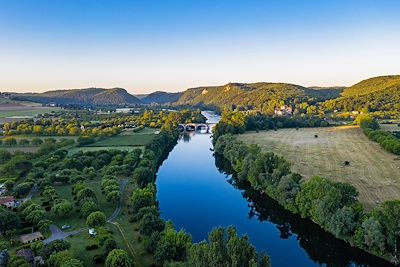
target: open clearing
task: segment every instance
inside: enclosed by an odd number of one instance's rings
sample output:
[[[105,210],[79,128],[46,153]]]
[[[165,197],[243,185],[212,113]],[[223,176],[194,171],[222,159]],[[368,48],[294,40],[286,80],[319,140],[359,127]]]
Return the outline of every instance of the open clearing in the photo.
[[[155,138],[157,129],[150,129],[146,128],[138,132],[128,131],[124,130],[121,134],[111,137],[100,140],[92,144],[87,145],[87,147],[99,147],[122,146],[145,146],[151,142]]]
[[[292,170],[307,177],[320,176],[354,185],[359,191],[359,199],[368,209],[386,200],[400,199],[400,158],[384,150],[376,143],[369,140],[358,126],[340,126],[342,127],[290,129],[281,129],[277,131],[250,132],[237,136],[241,140],[250,144],[259,144],[264,151],[272,151],[282,156],[292,164]],[[350,161],[350,166],[344,166],[344,161]],[[313,137],[318,134],[318,138]]]

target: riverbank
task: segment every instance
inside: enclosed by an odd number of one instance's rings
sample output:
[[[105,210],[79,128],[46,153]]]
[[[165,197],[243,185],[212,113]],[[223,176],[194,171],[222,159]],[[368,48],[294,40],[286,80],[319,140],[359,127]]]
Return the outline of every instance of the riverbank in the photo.
[[[385,259],[395,261],[395,254],[391,254],[390,245],[396,246],[396,239],[392,240],[393,234],[387,230],[392,224],[393,220],[385,221],[384,218],[396,210],[391,208],[398,203],[389,202],[370,213],[363,212],[361,204],[356,201],[357,191],[349,185],[341,183],[332,182],[323,178],[317,177],[304,181],[301,176],[290,171],[290,164],[283,159],[270,152],[262,152],[256,147],[249,147],[231,135],[222,135],[217,140],[215,146],[215,152],[228,160],[240,180],[247,181],[253,189],[267,195],[275,200],[286,209],[303,217],[311,220],[327,231],[335,235],[335,237],[345,241],[352,245]],[[374,240],[366,239],[373,234]]]

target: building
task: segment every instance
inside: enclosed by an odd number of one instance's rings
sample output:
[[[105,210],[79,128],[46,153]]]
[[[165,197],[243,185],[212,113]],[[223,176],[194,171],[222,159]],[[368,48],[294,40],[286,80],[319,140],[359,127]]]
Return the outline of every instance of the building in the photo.
[[[43,235],[38,231],[36,232],[35,232],[23,235],[20,236],[20,241],[24,244],[26,244],[37,241],[44,239]]]
[[[282,116],[292,115],[293,111],[292,107],[290,106],[289,106],[284,105],[279,108],[275,108],[274,113],[275,115]]]
[[[13,196],[3,196],[5,197],[0,197],[0,206],[5,206],[3,207],[11,208],[15,207],[15,200]]]
[[[116,113],[131,113],[132,109],[130,108],[116,108]]]

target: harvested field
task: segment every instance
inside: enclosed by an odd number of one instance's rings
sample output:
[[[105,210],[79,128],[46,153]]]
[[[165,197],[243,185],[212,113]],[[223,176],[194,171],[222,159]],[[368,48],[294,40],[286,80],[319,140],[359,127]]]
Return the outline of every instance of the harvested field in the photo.
[[[264,151],[272,151],[282,156],[293,164],[292,170],[307,177],[320,176],[354,185],[360,193],[359,199],[368,209],[386,200],[400,199],[400,158],[384,150],[376,143],[369,140],[357,126],[343,126],[341,127],[321,128],[283,129],[276,131],[250,132],[238,136],[239,139],[247,143],[258,144]],[[344,165],[345,160],[349,162],[348,166]]]

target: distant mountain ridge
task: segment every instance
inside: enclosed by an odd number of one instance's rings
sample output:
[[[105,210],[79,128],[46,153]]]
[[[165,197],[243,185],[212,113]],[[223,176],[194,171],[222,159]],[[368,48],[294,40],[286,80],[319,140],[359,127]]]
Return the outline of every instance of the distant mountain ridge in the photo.
[[[174,93],[156,91],[149,94],[132,95],[122,88],[113,88],[109,89],[99,88],[74,89],[66,90],[56,90],[39,93],[11,94],[12,99],[25,100],[47,104],[54,103],[63,105],[70,104],[89,106],[119,106],[149,104],[168,104],[176,106],[183,105],[221,109],[225,107],[244,109],[242,110],[256,109],[270,113],[277,107],[284,105],[295,105],[298,109],[301,103],[306,103],[310,105],[321,103],[329,109],[346,110],[359,110],[361,106],[377,110],[382,109],[386,110],[397,109],[399,105],[394,102],[399,101],[400,89],[400,75],[374,77],[364,80],[349,87],[334,86],[330,87],[320,87],[316,86],[308,87],[287,83],[271,83],[267,82],[247,83],[230,83],[219,86],[205,86],[190,88],[182,92]]]
[[[17,94],[13,95],[13,99],[26,100],[45,104],[54,103],[65,105],[82,105],[86,106],[105,105],[114,105],[118,106],[123,105],[136,105],[141,104],[141,101],[136,97],[128,93],[125,89],[121,88],[113,88],[109,89],[99,88],[88,88],[84,89],[78,89],[60,90],[48,91],[43,93],[23,94]]]
[[[150,104],[154,103],[161,104],[173,103],[177,101],[181,96],[184,93],[180,92],[173,93],[158,91],[156,91],[147,95],[140,95],[143,96],[139,99],[141,100],[143,104]]]

